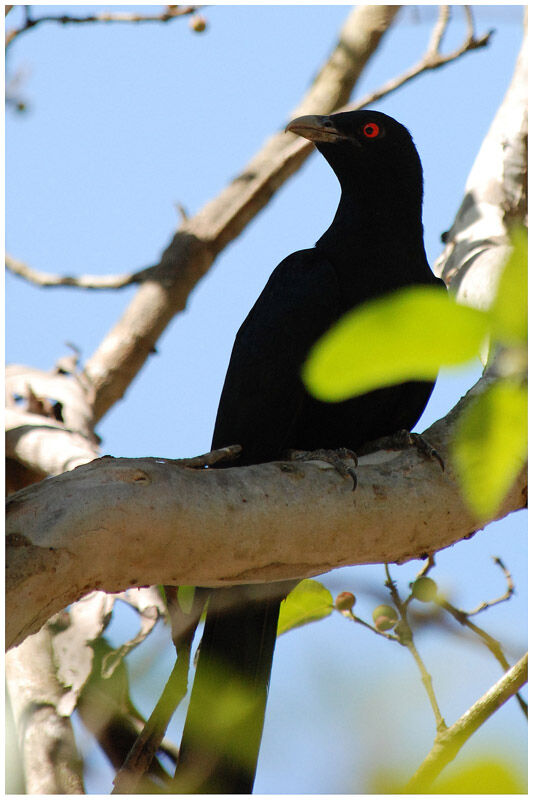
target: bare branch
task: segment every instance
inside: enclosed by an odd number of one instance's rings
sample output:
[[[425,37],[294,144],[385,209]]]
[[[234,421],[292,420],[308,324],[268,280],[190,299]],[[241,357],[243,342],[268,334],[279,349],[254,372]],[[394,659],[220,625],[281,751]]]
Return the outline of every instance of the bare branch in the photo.
[[[105,12],[79,17],[67,15],[56,16],[52,15],[44,15],[33,19],[27,9],[25,23],[19,28],[12,29],[6,33],[6,49],[17,37],[40,24],[51,22],[62,24],[82,24],[99,22],[104,23],[139,23],[152,22],[165,23],[182,16],[195,13],[202,6],[182,6],[173,5],[165,6],[165,10],[158,14],[147,15],[124,12]]]
[[[149,274],[150,268],[146,268],[134,273],[130,273],[122,275],[82,275],[78,276],[53,274],[36,270],[6,253],[5,260],[6,269],[12,273],[40,287],[73,287],[85,289],[119,289],[140,282]]]
[[[456,722],[445,731],[437,735],[434,745],[426,758],[404,789],[408,793],[425,793],[444,768],[453,759],[464,744],[486,720],[524,685],[527,680],[527,653]]]
[[[449,63],[458,59],[470,51],[484,47],[489,44],[492,32],[491,30],[478,38],[474,37],[469,25],[467,34],[462,45],[447,54],[440,54],[439,48],[449,20],[449,6],[443,6],[440,11],[439,18],[431,34],[428,48],[420,61],[407,70],[401,75],[388,81],[380,88],[366,95],[362,100],[346,105],[342,110],[354,110],[366,107],[403,86],[416,77],[427,71],[437,69]]]
[[[468,612],[458,609],[447,601],[437,599],[438,605],[453,616],[457,622],[471,631],[480,638],[483,643],[492,654],[504,670],[508,670],[510,665],[505,656],[501,643],[483,629],[473,623],[469,618]],[[516,694],[517,700],[526,718],[528,714],[528,706],[519,693]],[[511,596],[510,592],[508,595],[491,602],[482,605],[473,613],[507,599]]]
[[[444,37],[450,16],[450,6],[444,5],[439,7],[439,16],[436,24],[433,29],[428,47],[428,52],[438,53]]]
[[[495,564],[500,567],[504,574],[507,584],[507,589],[505,593],[499,597],[489,601],[485,601],[481,603],[473,610],[465,613],[470,617],[479,613],[493,606],[509,600],[513,594],[515,589],[512,577],[509,571],[505,566],[499,557],[493,557]]]

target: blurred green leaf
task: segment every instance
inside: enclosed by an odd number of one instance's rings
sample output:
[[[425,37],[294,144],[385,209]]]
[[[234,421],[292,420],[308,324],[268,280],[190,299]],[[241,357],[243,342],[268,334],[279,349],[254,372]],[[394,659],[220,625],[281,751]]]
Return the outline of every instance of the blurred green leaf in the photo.
[[[494,338],[511,343],[518,342],[525,343],[527,339],[528,298],[527,291],[527,233],[525,228],[516,228],[510,235],[513,251],[501,275],[495,299],[490,311],[491,323]]]
[[[511,765],[504,763],[493,758],[487,758],[464,766],[458,769],[455,774],[447,778],[439,779],[429,791],[433,794],[524,794],[527,790],[525,781],[517,776]]]
[[[527,784],[524,776],[518,775],[515,766],[500,757],[486,754],[483,758],[469,761],[458,767],[449,766],[444,774],[449,777],[438,778],[435,782],[421,790],[420,794],[523,794],[527,792]],[[398,771],[389,768],[380,770],[372,777],[368,793],[377,794],[403,794],[408,779]]]
[[[229,757],[232,762],[252,767],[255,762],[255,743],[260,734],[257,721],[262,719],[262,701],[251,681],[247,684],[244,676],[232,670],[230,664],[213,660],[205,667],[200,676],[196,675],[195,682],[196,702],[189,707],[188,720],[191,737],[195,738],[206,755],[206,767],[208,771],[214,767],[221,756]],[[210,709],[209,717],[205,713],[206,708]]]
[[[485,312],[455,303],[444,291],[429,287],[415,287],[396,292],[384,298],[371,301],[345,315],[313,348],[303,370],[303,379],[310,392],[321,400],[338,401],[384,386],[412,379],[434,379],[440,367],[463,363],[478,355],[483,341],[489,330],[489,315]]]
[[[320,582],[309,579],[304,579],[291,591],[281,605],[277,632],[278,636],[294,628],[324,618],[333,612],[333,599],[331,594]]]
[[[195,586],[188,586],[182,585],[178,587],[178,591],[177,596],[179,605],[183,613],[190,614],[192,609],[194,599],[195,591]]]
[[[527,389],[518,383],[502,380],[491,386],[465,409],[458,421],[456,435],[452,445],[451,455],[464,491],[465,497],[472,510],[481,521],[489,519],[497,509],[525,462],[527,455]]]

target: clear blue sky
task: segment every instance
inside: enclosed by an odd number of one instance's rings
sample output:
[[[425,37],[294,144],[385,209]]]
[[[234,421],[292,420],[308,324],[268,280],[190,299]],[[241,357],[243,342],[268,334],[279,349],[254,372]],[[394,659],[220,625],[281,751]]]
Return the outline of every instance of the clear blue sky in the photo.
[[[39,270],[63,273],[121,273],[155,263],[179,222],[176,202],[193,214],[235,176],[271,132],[282,127],[329,51],[350,6],[213,6],[203,10],[209,26],[204,35],[190,32],[186,18],[164,25],[41,26],[13,43],[8,60],[8,78],[19,70],[25,79],[19,91],[29,105],[27,114],[7,114],[7,248],[12,255]],[[433,718],[408,654],[338,617],[283,636],[277,646],[263,746],[255,789],[259,793],[306,793],[365,792],[369,776],[386,753],[387,765],[415,769],[433,739]],[[289,252],[312,245],[330,222],[338,195],[336,179],[317,153],[220,257],[159,341],[158,351],[99,427],[104,453],[120,456],[188,456],[208,450],[217,403],[235,332],[275,266]],[[474,6],[477,32],[496,29],[489,47],[417,80],[375,106],[405,123],[414,136],[425,170],[424,234],[430,264],[440,252],[440,234],[450,226],[459,204],[467,174],[510,79],[521,40],[522,6]],[[41,290],[7,275],[7,361],[48,369],[75,342],[87,359],[126,306],[136,289],[95,293],[61,289]],[[489,556],[499,554],[514,575],[518,593],[511,602],[485,613],[479,623],[504,641],[511,662],[524,651],[526,606],[525,513],[514,515],[438,556],[437,576],[456,604],[468,609],[503,592],[503,580]],[[448,724],[457,717],[500,676],[500,667],[481,648],[445,632],[423,634],[420,643]],[[405,7],[355,90],[358,97],[411,65],[425,49],[436,7]],[[522,770],[525,764],[524,722],[511,702],[481,730],[465,749],[466,757],[488,750],[508,756]],[[134,701],[147,713],[172,664],[164,630],[132,659],[134,675],[150,670],[134,689]],[[332,572],[323,580],[333,593],[348,588],[360,596],[359,614],[370,615],[384,578],[381,567],[359,567]],[[446,413],[475,379],[475,367],[460,375],[442,377],[418,429]],[[109,792],[112,772],[92,749],[86,785],[91,792]],[[455,6],[445,48],[456,46],[464,33],[462,8]],[[420,566],[416,562],[393,571],[403,588]],[[112,629],[117,643],[132,624],[126,614]],[[35,6],[35,13],[61,13],[66,7]],[[83,14],[95,7],[69,6],[70,13]],[[8,17],[8,27],[18,22],[18,9]]]

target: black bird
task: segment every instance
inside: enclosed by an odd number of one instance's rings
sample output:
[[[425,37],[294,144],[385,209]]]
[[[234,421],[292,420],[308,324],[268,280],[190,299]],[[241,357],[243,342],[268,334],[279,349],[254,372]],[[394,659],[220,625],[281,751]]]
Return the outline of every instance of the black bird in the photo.
[[[324,403],[309,396],[300,378],[302,364],[315,341],[348,310],[366,301],[409,285],[445,285],[431,273],[424,249],[422,219],[422,166],[408,129],[382,112],[361,110],[324,116],[305,116],[291,121],[286,130],[312,141],[333,169],[341,185],[341,197],[333,222],[314,247],[290,255],[277,266],[236,336],[218,410],[212,448],[239,443],[243,449],[237,466],[283,459],[285,451],[348,448],[355,452],[365,443],[415,426],[433,390],[433,382],[410,382],[373,391],[342,402]],[[190,780],[183,790],[207,793],[251,793],[263,723],[281,597],[288,584],[271,587],[273,593],[266,599],[261,587],[239,587],[212,591],[176,776]],[[229,673],[246,681],[256,702],[255,713],[226,731],[227,750],[213,739],[210,747],[210,728],[217,716],[217,701],[227,686]]]

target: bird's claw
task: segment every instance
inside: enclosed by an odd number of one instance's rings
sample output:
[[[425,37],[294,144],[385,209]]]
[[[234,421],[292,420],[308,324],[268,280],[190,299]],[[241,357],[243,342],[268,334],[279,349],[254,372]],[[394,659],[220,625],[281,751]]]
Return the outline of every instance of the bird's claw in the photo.
[[[426,458],[435,459],[439,464],[444,473],[445,467],[444,461],[436,449],[420,434],[401,429],[390,437],[392,445],[399,449],[405,449],[409,447],[414,447]]]
[[[351,450],[347,448],[339,448],[334,450],[330,449],[319,449],[311,451],[305,451],[293,450],[289,451],[289,458],[292,460],[304,461],[313,460],[319,460],[331,464],[338,473],[343,477],[351,476],[353,483],[353,491],[355,491],[357,484],[356,468],[358,461],[357,455]],[[354,461],[354,466],[347,466],[345,462],[346,458]]]
[[[443,473],[445,470],[445,464],[443,459],[436,449],[422,436],[419,434],[410,432],[411,444],[417,448],[419,452],[427,458],[435,459],[439,464]]]

